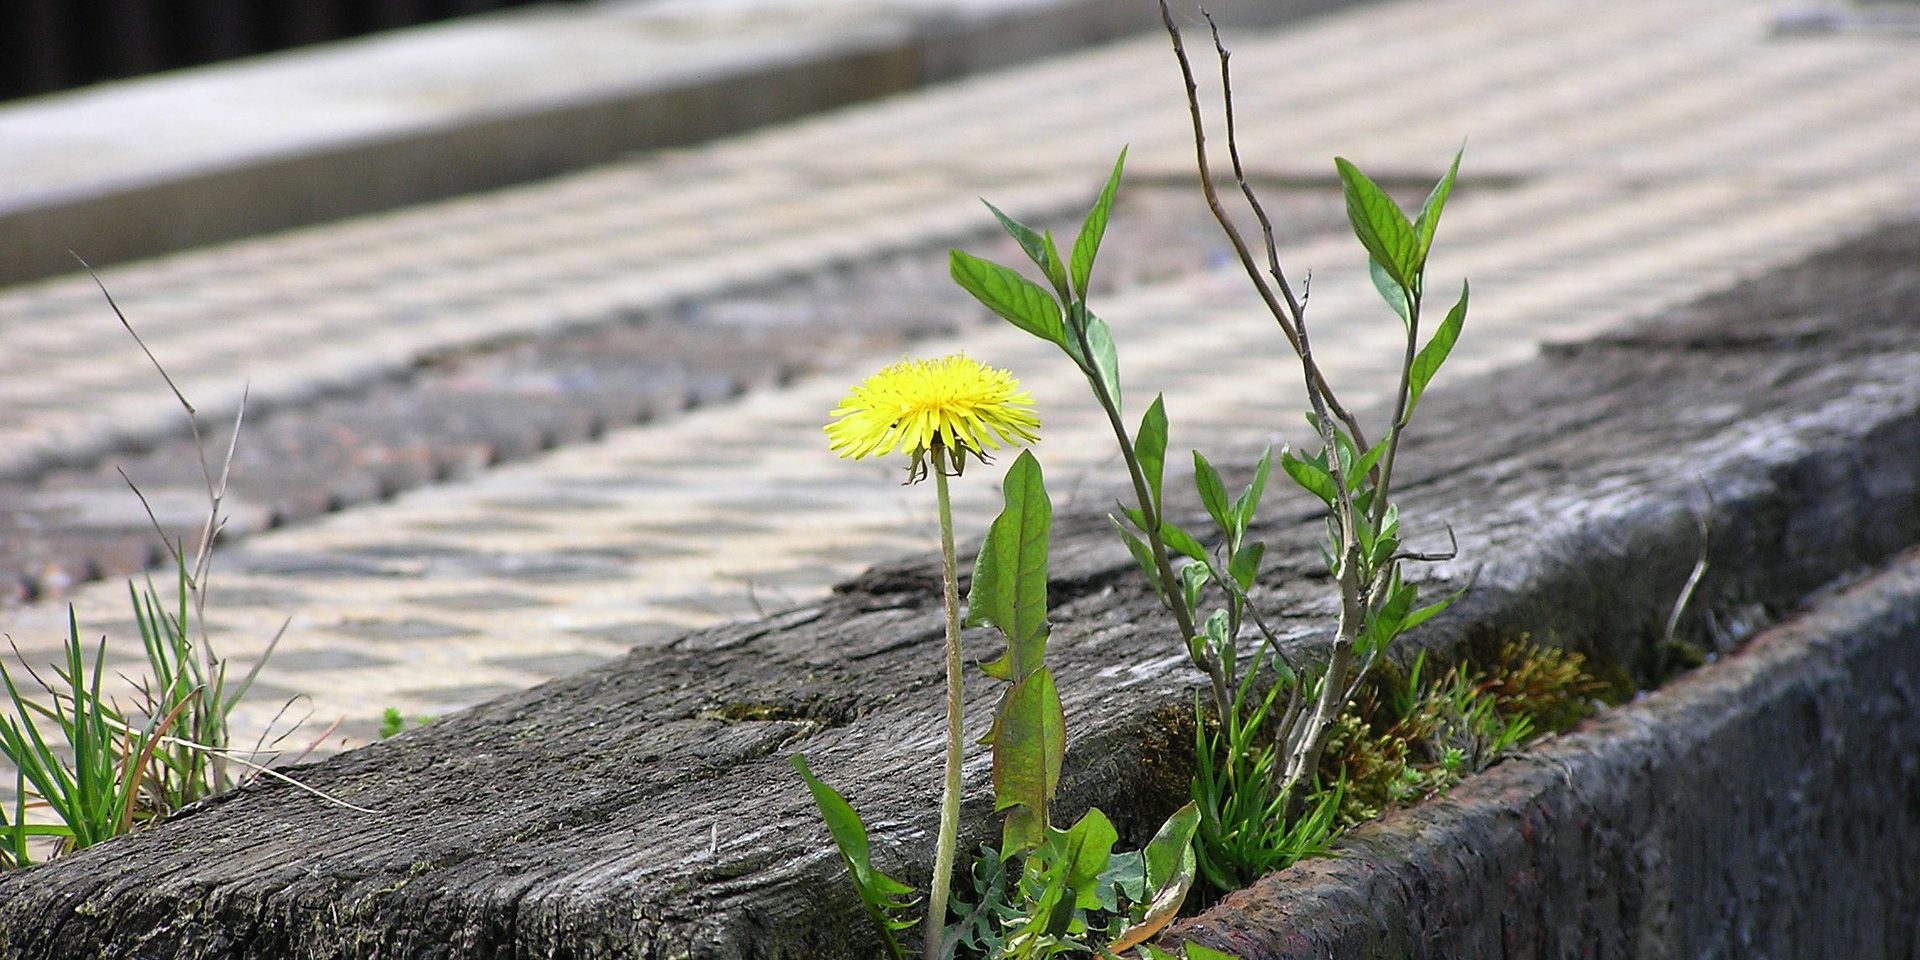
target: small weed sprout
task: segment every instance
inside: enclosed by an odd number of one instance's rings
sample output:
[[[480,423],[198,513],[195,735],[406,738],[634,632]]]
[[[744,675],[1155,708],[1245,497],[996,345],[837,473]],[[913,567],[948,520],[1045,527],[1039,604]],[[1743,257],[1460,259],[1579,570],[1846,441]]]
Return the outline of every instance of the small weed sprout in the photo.
[[[388,707],[383,710],[377,736],[381,739],[391,738],[409,729],[431,725],[438,718],[426,715],[408,718],[398,708]]]
[[[33,862],[28,840],[52,840],[54,855],[93,845],[201,799],[223,793],[256,774],[284,778],[266,767],[281,758],[276,746],[301,725],[299,720],[268,742],[293,703],[289,701],[250,750],[235,750],[231,744],[230,716],[285,633],[284,622],[246,673],[230,681],[229,660],[216,652],[207,626],[206,611],[215,544],[225,527],[229,477],[246,404],[243,396],[223,460],[211,460],[198,414],[92,270],[82,261],[119,321],[158,372],[186,414],[199,457],[208,509],[190,552],[185,539],[171,537],[138,487],[123,475],[168,550],[175,576],[165,593],[148,577],[144,589],[129,584],[130,600],[149,670],[136,680],[137,708],[127,713],[103,697],[105,637],[98,642],[89,661],[72,606],[62,662],[48,681],[15,650],[21,673],[0,668],[12,715],[0,717],[0,753],[16,770],[17,799],[12,814],[0,813],[0,867],[25,867]],[[28,810],[49,810],[56,824],[27,823]],[[331,733],[331,727],[294,756],[304,757]],[[30,678],[42,696],[23,694],[22,678]]]

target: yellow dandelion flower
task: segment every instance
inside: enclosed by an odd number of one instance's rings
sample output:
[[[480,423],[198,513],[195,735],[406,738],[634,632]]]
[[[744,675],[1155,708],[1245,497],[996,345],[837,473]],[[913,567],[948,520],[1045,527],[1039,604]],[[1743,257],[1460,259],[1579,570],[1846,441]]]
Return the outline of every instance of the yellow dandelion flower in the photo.
[[[831,414],[835,419],[826,425],[831,450],[842,457],[856,459],[900,451],[913,457],[908,482],[925,478],[929,454],[934,467],[960,473],[967,455],[985,461],[989,452],[1007,444],[1036,442],[1039,421],[1030,409],[1033,401],[1008,371],[989,367],[958,353],[933,360],[905,360],[882,370],[855,387]]]

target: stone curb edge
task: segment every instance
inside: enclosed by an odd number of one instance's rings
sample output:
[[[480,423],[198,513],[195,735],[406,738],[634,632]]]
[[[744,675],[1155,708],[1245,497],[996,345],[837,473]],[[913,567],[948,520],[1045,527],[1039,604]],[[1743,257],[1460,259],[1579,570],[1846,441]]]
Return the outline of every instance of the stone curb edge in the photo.
[[[455,115],[425,117],[386,132],[345,137],[316,135],[293,147],[236,151],[221,159],[179,166],[159,157],[137,172],[0,199],[0,285],[74,272],[71,248],[100,266],[540,179],[650,150],[684,146],[827,110],[1107,42],[1158,26],[1151,0],[1024,0],[994,9],[953,8],[831,39],[805,38],[786,49],[752,48],[747,55],[720,54],[705,66],[635,82],[619,77],[565,96],[521,101]],[[1240,26],[1271,26],[1353,5],[1367,0],[1223,0],[1219,13]],[[116,83],[106,95],[144,103],[156,99],[151,80]],[[428,45],[456,23],[420,28],[386,41]],[[235,67],[214,65],[200,73],[246,82]],[[316,61],[315,78],[324,80],[325,64]],[[472,70],[449,62],[448,71]]]

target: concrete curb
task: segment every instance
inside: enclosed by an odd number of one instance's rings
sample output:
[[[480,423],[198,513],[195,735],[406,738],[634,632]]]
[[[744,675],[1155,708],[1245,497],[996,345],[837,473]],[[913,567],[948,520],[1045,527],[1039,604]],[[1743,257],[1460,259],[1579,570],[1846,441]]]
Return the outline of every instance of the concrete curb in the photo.
[[[652,149],[681,146],[1123,37],[1158,23],[1147,0],[1005,0],[987,5],[940,0],[798,4],[766,0],[749,20],[736,5],[715,10],[621,3],[515,11],[32,99],[0,107],[0,137],[12,154],[0,166],[0,283],[16,283],[73,271],[71,249],[103,265],[543,178]],[[1356,0],[1230,0],[1221,10],[1247,26],[1270,25],[1345,6]]]

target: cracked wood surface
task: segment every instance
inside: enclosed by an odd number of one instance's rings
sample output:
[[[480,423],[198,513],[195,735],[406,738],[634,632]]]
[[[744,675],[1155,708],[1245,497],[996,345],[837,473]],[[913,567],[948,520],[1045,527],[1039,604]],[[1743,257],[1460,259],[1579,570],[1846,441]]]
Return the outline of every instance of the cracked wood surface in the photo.
[[[502,698],[409,734],[299,769],[302,780],[379,813],[352,813],[272,783],[191,809],[154,829],[0,881],[0,954],[28,958],[857,957],[875,946],[787,754],[803,751],[818,774],[846,791],[870,824],[880,867],[920,884],[931,854],[939,743],[937,560],[871,570],[824,601],[752,622],[701,631],[605,668]],[[1423,571],[1437,589],[1482,571],[1470,596],[1412,640],[1435,646],[1523,632],[1631,669],[1655,635],[1697,551],[1693,514],[1709,489],[1718,509],[1713,566],[1695,601],[1723,624],[1773,617],[1834,576],[1877,563],[1920,538],[1914,459],[1920,455],[1920,286],[1912,281],[1920,231],[1906,224],[1615,337],[1550,349],[1534,361],[1483,378],[1438,384],[1404,450],[1403,508],[1414,544],[1459,531],[1461,559]],[[1072,735],[1060,816],[1096,803],[1137,844],[1184,793],[1185,717],[1195,677],[1125,553],[1099,514],[1076,508],[1055,520],[1053,650]],[[1275,487],[1262,531],[1274,560],[1261,590],[1282,631],[1305,642],[1325,623],[1328,590],[1311,546],[1319,527],[1299,495]],[[991,835],[983,753],[969,763],[965,829],[974,840]],[[984,730],[989,703],[975,695],[968,728]],[[995,652],[976,631],[967,655],[981,661]],[[1251,464],[1251,450],[1212,460]],[[1199,529],[1191,503],[1174,514]]]

